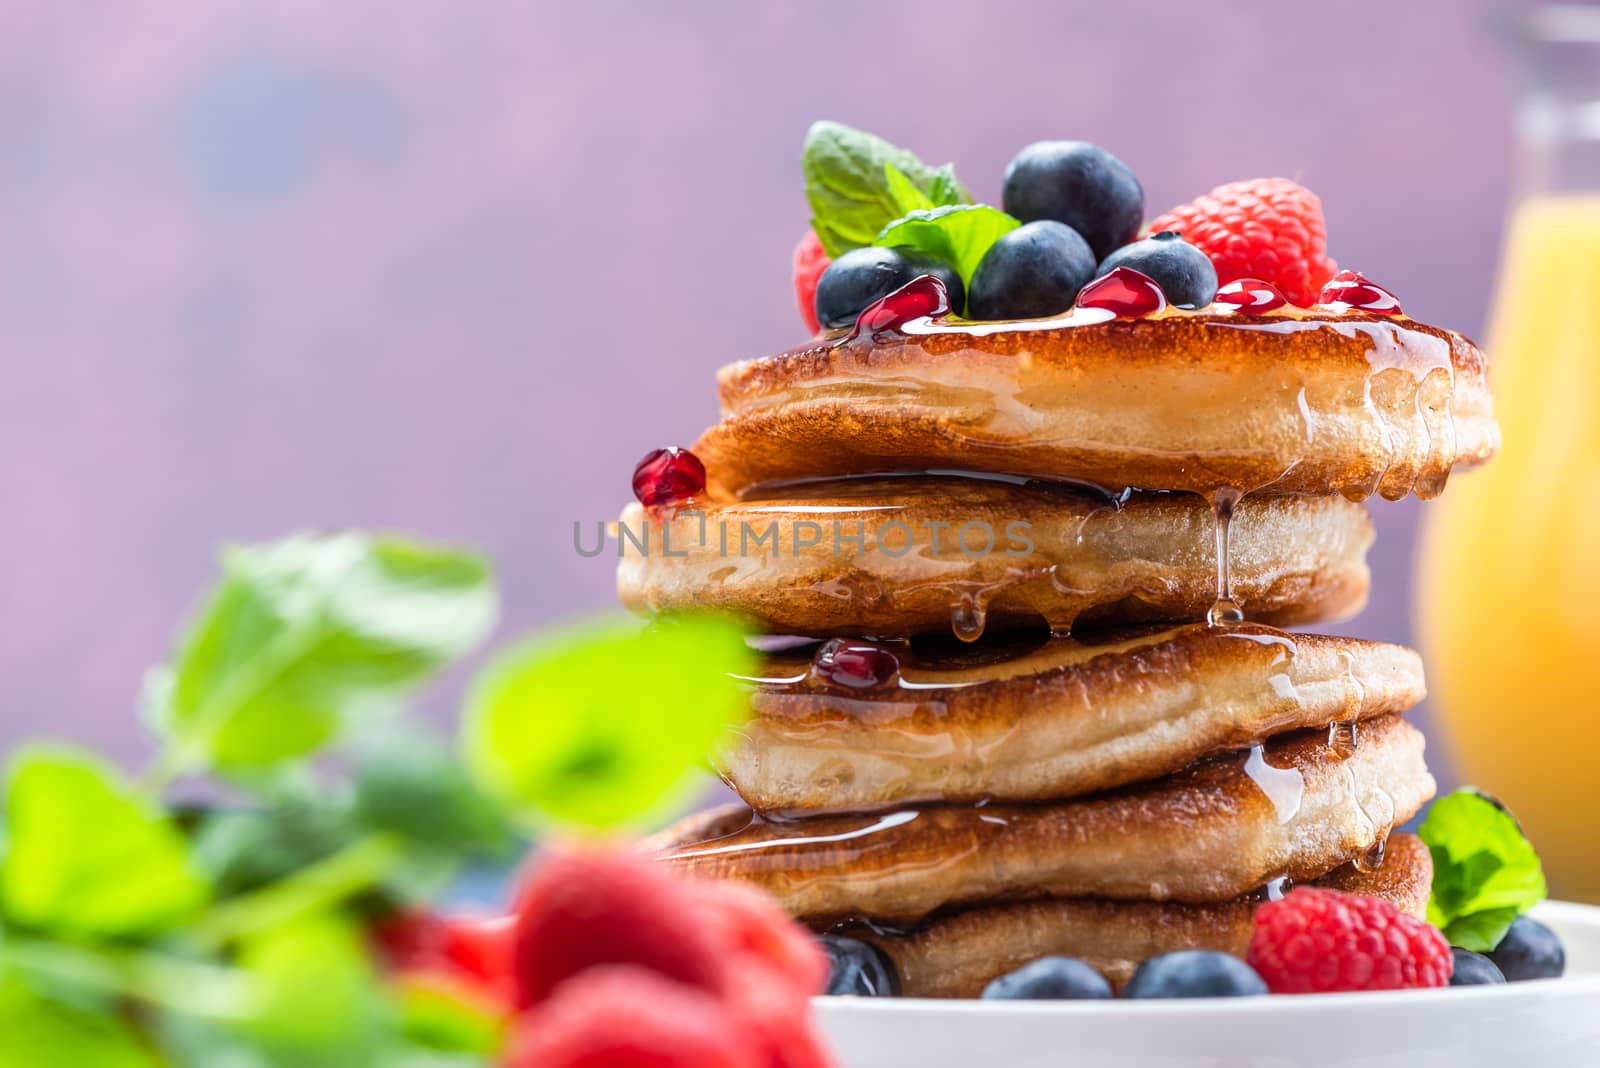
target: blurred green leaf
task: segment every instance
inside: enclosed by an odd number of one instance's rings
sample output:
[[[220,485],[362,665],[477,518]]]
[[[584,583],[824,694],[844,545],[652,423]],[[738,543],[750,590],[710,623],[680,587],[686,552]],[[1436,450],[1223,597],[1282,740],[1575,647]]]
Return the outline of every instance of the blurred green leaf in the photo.
[[[745,715],[748,701],[735,675],[749,675],[755,661],[738,627],[723,619],[693,618],[641,630],[631,621],[601,622],[530,642],[501,655],[480,677],[469,696],[465,740],[469,767],[489,791],[519,808],[527,819],[546,818],[603,829],[643,820],[655,811]]]
[[[357,930],[332,913],[302,918],[246,939],[239,948],[238,964],[256,983],[257,994],[253,1010],[239,1030],[270,1048],[296,1051],[300,1056],[345,1057],[370,1047],[380,1024],[380,997],[375,973]]]
[[[404,1035],[413,1046],[436,1051],[488,1055],[494,1053],[503,1040],[504,1020],[491,1007],[445,989],[437,983],[402,981],[396,992],[402,1016]]]
[[[447,851],[456,856],[479,854],[506,856],[515,841],[501,806],[484,793],[462,765],[459,756],[448,747],[425,735],[391,735],[363,749],[357,756],[353,817],[367,829],[396,833],[416,843]]]
[[[34,747],[20,751],[11,764],[6,797],[7,848],[0,866],[0,907],[11,922],[32,929],[84,937],[131,937],[161,932],[192,916],[208,897],[207,883],[189,856],[187,842],[164,811],[126,785],[114,771],[91,756],[70,750]]]
[[[479,557],[393,539],[344,534],[329,536],[299,535],[271,544],[236,548],[225,554],[223,579],[182,644],[169,686],[154,675],[145,690],[146,699],[168,703],[146,715],[174,737],[179,746],[226,771],[253,768],[311,752],[336,734],[350,710],[393,697],[476,644],[490,629],[497,610],[487,564]]]
[[[39,996],[15,978],[0,977],[0,1068],[160,1068],[161,1063],[122,1017],[79,1010]]]

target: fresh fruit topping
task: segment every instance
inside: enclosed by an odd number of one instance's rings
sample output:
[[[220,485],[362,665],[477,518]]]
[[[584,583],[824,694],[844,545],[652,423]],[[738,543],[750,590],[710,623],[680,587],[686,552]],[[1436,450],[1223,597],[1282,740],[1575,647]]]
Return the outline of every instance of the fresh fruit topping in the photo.
[[[634,471],[632,484],[635,497],[647,507],[666,505],[693,498],[705,490],[706,474],[703,463],[689,450],[677,447],[667,447],[651,451],[639,462]]]
[[[695,892],[699,908],[706,924],[716,927],[731,970],[742,979],[786,988],[799,1000],[822,992],[829,973],[829,958],[817,938],[794,921],[770,897],[752,887],[731,881],[709,881],[696,884]]]
[[[513,1030],[502,1064],[507,1068],[768,1068],[769,1062],[744,1028],[737,1027],[732,1014],[714,995],[638,967],[615,965],[592,969],[570,980],[537,1012],[524,1015]]]
[[[825,988],[825,994],[836,996],[895,997],[898,989],[897,975],[892,964],[884,953],[875,946],[860,940],[837,935],[821,935],[820,940],[829,956],[831,965]]]
[[[1089,283],[1079,292],[1075,307],[1108,310],[1119,318],[1133,319],[1161,311],[1166,307],[1166,299],[1160,285],[1146,275],[1127,267],[1118,267]]]
[[[1268,986],[1251,966],[1229,954],[1204,950],[1184,950],[1157,956],[1142,963],[1123,991],[1123,997],[1137,999],[1160,998],[1244,997],[1268,994]]]
[[[949,291],[941,280],[932,274],[919,276],[863,310],[857,320],[856,332],[870,334],[899,329],[912,320],[947,314],[951,307]]]
[[[1459,790],[1434,802],[1418,832],[1432,854],[1434,874],[1428,910],[1428,921],[1441,928],[1451,944],[1481,953],[1491,953],[1502,941],[1514,919],[1546,897],[1546,883],[1540,860],[1512,815],[1497,800],[1472,790]]]
[[[1002,207],[1024,223],[1046,218],[1069,225],[1088,242],[1097,262],[1136,237],[1145,211],[1142,186],[1129,167],[1098,146],[1082,141],[1043,141],[1026,146],[1008,165],[1003,182]]]
[[[809,128],[801,160],[807,195],[812,211],[812,226],[826,252],[836,258],[852,249],[872,245],[886,226],[913,211],[971,202],[949,165],[937,169],[926,166],[916,156],[873,135],[835,122],[821,121]]]
[[[1500,942],[1487,956],[1499,969],[1508,982],[1560,977],[1565,971],[1566,957],[1564,948],[1558,936],[1548,927],[1526,916],[1520,916],[1513,922]]]
[[[527,1008],[539,1004],[566,981],[593,966],[630,963],[686,985],[720,994],[727,980],[726,957],[718,937],[720,930],[706,923],[696,900],[694,885],[678,879],[642,852],[619,846],[595,846],[556,852],[539,860],[518,891],[513,946],[513,966],[518,1007]]]
[[[879,246],[917,250],[955,267],[964,284],[969,286],[976,269],[995,242],[1018,227],[1018,220],[989,205],[973,204],[950,206],[912,212],[888,225],[874,243]]]
[[[854,689],[877,689],[891,684],[899,677],[900,661],[890,650],[871,643],[836,637],[826,642],[818,648],[813,657],[811,672],[824,682]]]
[[[814,230],[808,230],[795,249],[793,256],[794,280],[797,304],[803,322],[814,335],[820,328],[815,309],[815,296],[820,277],[831,262]]]
[[[1052,220],[1035,220],[1009,232],[993,243],[972,276],[968,304],[968,318],[990,320],[1042,317],[1061,313],[1070,309],[1081,288],[1095,275],[1095,256],[1086,241],[1071,226]]]
[[[1292,302],[1305,307],[1314,303],[1322,286],[1333,276],[1338,266],[1326,255],[1326,232],[1320,200],[1307,189],[1287,179],[1271,178],[1228,183],[1155,219],[1148,227],[1151,233],[1174,229],[1209,256],[1223,284],[1246,278],[1262,279],[1274,285]]]
[[[1227,305],[1244,314],[1261,314],[1284,306],[1288,301],[1281,292],[1270,283],[1254,278],[1246,278],[1229,282],[1218,289],[1214,300],[1216,304]]]
[[[757,1051],[759,1068],[836,1068],[834,1058],[814,1023],[808,997],[798,1000],[782,986],[756,981],[735,984],[724,997],[734,1031],[744,1034]]]
[[[991,981],[982,992],[982,999],[1032,1000],[1110,999],[1113,995],[1110,985],[1099,972],[1082,960],[1060,956],[1043,957]]]
[[[868,247],[849,251],[835,259],[821,275],[816,291],[815,308],[820,325],[829,328],[849,327],[867,307],[897,291],[918,277],[928,275],[938,278],[946,290],[947,308],[961,308],[964,303],[964,289],[958,273],[950,263],[914,249]]]
[[[1124,246],[1114,251],[1101,262],[1096,273],[1103,276],[1118,267],[1128,267],[1145,275],[1159,283],[1169,303],[1186,307],[1200,307],[1211,303],[1217,292],[1217,273],[1207,255],[1173,231],[1162,231],[1144,239]]]
[[[1354,271],[1346,270],[1338,273],[1322,288],[1317,298],[1317,304],[1342,309],[1353,309],[1386,315],[1401,315],[1401,307],[1396,297],[1387,290]]]
[[[1453,968],[1449,985],[1454,986],[1485,985],[1505,984],[1506,978],[1492,960],[1486,956],[1454,946],[1452,953]]]
[[[1263,904],[1257,911],[1247,959],[1275,994],[1289,994],[1381,990],[1446,986],[1453,964],[1448,942],[1438,929],[1402,911],[1386,900],[1301,886],[1279,901]]]
[[[398,974],[441,979],[451,986],[465,988],[497,1002],[505,1002],[511,994],[513,917],[444,916],[428,912],[402,911],[385,917],[373,925],[372,935],[385,966]]]

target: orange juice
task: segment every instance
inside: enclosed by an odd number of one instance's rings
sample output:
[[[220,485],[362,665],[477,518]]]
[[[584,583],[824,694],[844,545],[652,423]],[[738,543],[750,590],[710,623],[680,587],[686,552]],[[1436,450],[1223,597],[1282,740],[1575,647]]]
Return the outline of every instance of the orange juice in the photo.
[[[1421,558],[1420,612],[1432,693],[1447,746],[1465,779],[1502,798],[1515,812],[1543,857],[1555,895],[1600,902],[1600,569],[1600,192],[1535,196],[1513,214],[1486,351],[1504,439],[1502,453],[1485,468],[1452,479],[1443,497],[1429,508]]]

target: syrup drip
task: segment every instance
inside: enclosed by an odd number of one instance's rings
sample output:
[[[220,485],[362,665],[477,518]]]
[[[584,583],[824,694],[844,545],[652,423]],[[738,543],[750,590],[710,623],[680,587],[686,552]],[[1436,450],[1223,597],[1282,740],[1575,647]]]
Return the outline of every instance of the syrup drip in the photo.
[[[975,594],[962,594],[960,601],[953,610],[951,620],[953,634],[962,641],[969,643],[975,642],[983,636],[987,620],[987,610],[985,605]]]
[[[1262,888],[1262,895],[1267,902],[1274,902],[1282,900],[1294,886],[1293,880],[1289,876],[1285,875],[1270,879]]]
[[[1328,746],[1341,759],[1348,759],[1357,752],[1359,745],[1359,730],[1357,722],[1351,721],[1335,721],[1330,723],[1328,729]]]
[[[1237,489],[1231,487],[1218,490],[1207,496],[1214,512],[1216,549],[1216,599],[1207,615],[1207,623],[1214,627],[1232,626],[1244,621],[1243,609],[1233,597],[1230,552],[1230,528],[1234,511],[1243,494]]]
[[[1355,859],[1352,863],[1355,868],[1364,874],[1371,874],[1380,870],[1385,860],[1387,843],[1389,835],[1387,830],[1368,851]]]
[[[1258,744],[1252,748],[1243,769],[1272,804],[1280,824],[1287,824],[1298,814],[1303,798],[1305,788],[1304,775],[1296,768],[1276,768],[1266,762],[1264,747]]]

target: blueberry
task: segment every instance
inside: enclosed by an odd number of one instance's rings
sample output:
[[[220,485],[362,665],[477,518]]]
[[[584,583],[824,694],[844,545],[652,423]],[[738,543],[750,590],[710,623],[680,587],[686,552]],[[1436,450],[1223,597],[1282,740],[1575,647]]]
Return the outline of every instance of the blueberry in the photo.
[[[1131,268],[1155,280],[1162,288],[1170,304],[1197,307],[1210,304],[1217,294],[1218,278],[1212,261],[1203,251],[1185,241],[1176,232],[1164,231],[1113,251],[1099,266],[1095,277],[1102,276],[1118,266]]]
[[[843,254],[832,262],[819,279],[815,297],[815,309],[819,322],[826,328],[848,327],[854,323],[863,309],[921,275],[930,274],[940,279],[948,292],[951,309],[959,313],[964,306],[965,294],[959,274],[953,266],[937,257],[908,248],[863,247]]]
[[[1087,241],[1097,261],[1136,237],[1144,216],[1144,195],[1139,181],[1126,165],[1097,145],[1079,141],[1045,141],[1026,146],[1008,165],[1004,178],[1002,200],[1004,210],[1024,222],[1045,219],[1059,221],[1073,228]]]
[[[1081,287],[1095,276],[1095,257],[1088,244],[1074,229],[1063,223],[1042,219],[1016,228],[996,241],[984,256],[973,275],[967,316],[977,320],[1042,317],[1070,310]]]
[[[1487,957],[1455,946],[1452,950],[1454,968],[1450,981],[1450,986],[1459,986],[1504,984],[1506,979],[1494,962]]]
[[[821,935],[820,939],[830,956],[831,968],[825,994],[840,996],[891,997],[897,995],[898,983],[894,968],[885,954],[875,946],[860,940],[836,935]]]
[[[1123,992],[1125,998],[1183,998],[1255,996],[1269,993],[1266,984],[1247,963],[1229,954],[1200,950],[1185,950],[1154,957],[1141,964]]]
[[[1524,915],[1514,920],[1502,941],[1487,956],[1500,970],[1508,982],[1560,977],[1565,971],[1565,950],[1557,935],[1546,926]]]
[[[1108,999],[1112,997],[1111,987],[1101,974],[1081,959],[1059,956],[1043,957],[995,979],[986,986],[981,996],[985,999],[1026,999],[1047,1000]]]

